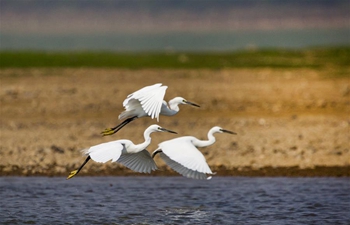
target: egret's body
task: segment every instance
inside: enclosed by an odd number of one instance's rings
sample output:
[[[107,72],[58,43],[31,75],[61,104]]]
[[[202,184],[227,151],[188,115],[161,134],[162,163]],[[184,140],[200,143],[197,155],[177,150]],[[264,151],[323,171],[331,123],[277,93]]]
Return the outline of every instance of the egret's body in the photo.
[[[75,170],[71,172],[67,179],[69,179],[76,175],[84,166],[90,159],[100,163],[105,163],[109,161],[116,162],[120,163],[132,170],[142,173],[149,173],[152,171],[158,169],[153,159],[149,153],[146,149],[151,142],[150,134],[154,132],[165,132],[175,133],[175,132],[165,129],[157,125],[152,125],[146,129],[144,133],[144,137],[145,141],[140,144],[134,144],[132,141],[124,139],[115,141],[108,142],[93,146],[85,150],[85,154],[88,156],[85,161],[78,170]]]
[[[224,133],[237,134],[217,126],[210,129],[208,133],[208,140],[200,140],[192,136],[186,136],[173,139],[160,143],[158,149],[153,152],[152,157],[154,158],[156,154],[160,154],[160,157],[164,160],[167,165],[177,172],[184,176],[189,178],[200,179],[210,179],[213,174],[214,174],[209,167],[204,156],[196,147],[204,147],[212,145],[216,140],[213,134],[216,133]]]
[[[179,112],[179,104],[187,104],[199,107],[199,105],[193,103],[188,101],[181,97],[177,97],[169,101],[169,105],[164,99],[165,93],[168,86],[163,86],[160,83],[149,86],[147,86],[127,96],[127,98],[123,101],[123,105],[125,109],[118,117],[120,120],[125,119],[122,123],[112,128],[105,129],[102,133],[104,135],[110,135],[115,133],[127,124],[134,120],[138,118],[145,117],[151,117],[152,119],[156,118],[159,122],[159,115],[172,116]]]

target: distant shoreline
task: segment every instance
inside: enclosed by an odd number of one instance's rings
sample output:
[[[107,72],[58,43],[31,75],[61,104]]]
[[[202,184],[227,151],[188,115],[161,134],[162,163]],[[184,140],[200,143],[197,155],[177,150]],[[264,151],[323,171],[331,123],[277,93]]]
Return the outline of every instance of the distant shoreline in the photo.
[[[345,46],[313,47],[297,49],[289,48],[264,48],[239,50],[226,52],[214,51],[201,52],[181,51],[129,52],[107,51],[34,51],[28,50],[12,51],[0,50],[0,69],[19,68],[95,68],[139,69],[217,69],[240,68],[263,68],[286,69],[308,68],[313,69],[341,68],[349,66],[350,50],[350,45]]]
[[[261,168],[243,167],[229,169],[222,166],[221,167],[213,168],[211,170],[216,172],[216,176],[227,176],[250,177],[350,177],[350,166],[316,166],[313,168],[299,168],[298,166],[286,167],[272,167],[270,166]],[[182,176],[175,172],[165,167],[161,167],[160,169],[149,174],[136,173],[126,168],[120,168],[112,170],[105,170],[97,172],[91,171],[85,171],[76,176]],[[24,176],[28,177],[35,176],[50,176],[48,177],[65,176],[69,173],[56,172],[54,168],[45,172],[37,172],[29,170],[25,171],[21,168],[17,168],[17,170],[9,171],[0,171],[0,176]]]
[[[271,48],[276,49],[300,49],[321,46],[347,46],[350,44],[348,34],[350,29],[341,27],[330,28],[280,29],[231,30],[199,31],[176,30],[159,32],[155,31],[139,32],[110,31],[106,33],[97,32],[92,34],[47,34],[33,33],[25,34],[13,32],[14,33],[0,33],[1,43],[0,50],[19,51],[31,50],[35,51],[56,52],[79,51],[105,51],[135,53],[142,52],[196,52],[200,53],[211,52],[228,52]]]

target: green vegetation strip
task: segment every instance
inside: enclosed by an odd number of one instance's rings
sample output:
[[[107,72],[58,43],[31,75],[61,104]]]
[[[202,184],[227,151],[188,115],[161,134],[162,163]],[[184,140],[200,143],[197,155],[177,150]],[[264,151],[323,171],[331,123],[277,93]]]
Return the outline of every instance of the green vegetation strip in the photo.
[[[350,64],[350,47],[334,47],[332,48],[312,48],[296,50],[291,50],[271,49],[238,51],[226,53],[129,53],[107,52],[48,52],[26,51],[0,51],[0,68],[24,68],[39,67],[43,68],[58,67],[92,67],[140,69],[144,68],[185,69],[196,69],[203,68],[210,69],[233,68],[259,68],[263,67],[282,68],[311,68],[348,67]]]

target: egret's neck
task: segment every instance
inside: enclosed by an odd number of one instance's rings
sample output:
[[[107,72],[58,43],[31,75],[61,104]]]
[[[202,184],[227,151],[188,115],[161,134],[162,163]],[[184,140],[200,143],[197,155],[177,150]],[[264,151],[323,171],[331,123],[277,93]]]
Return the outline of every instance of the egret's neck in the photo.
[[[142,143],[135,145],[137,147],[135,148],[139,150],[137,151],[141,151],[145,149],[149,146],[151,142],[151,139],[150,134],[153,132],[150,132],[147,128],[146,131],[144,133],[144,137],[145,141]]]
[[[178,103],[176,101],[172,100],[170,100],[169,103],[169,108],[166,102],[164,100],[161,110],[161,114],[164,115],[168,116],[172,116],[178,113],[179,111]]]
[[[212,145],[214,143],[215,143],[216,140],[213,134],[214,132],[213,133],[211,129],[208,133],[208,140],[197,140],[194,144],[198,147],[204,147]]]
[[[169,105],[170,109],[176,112],[176,114],[179,110],[179,105],[178,107],[179,103],[178,102],[173,99],[169,101]]]

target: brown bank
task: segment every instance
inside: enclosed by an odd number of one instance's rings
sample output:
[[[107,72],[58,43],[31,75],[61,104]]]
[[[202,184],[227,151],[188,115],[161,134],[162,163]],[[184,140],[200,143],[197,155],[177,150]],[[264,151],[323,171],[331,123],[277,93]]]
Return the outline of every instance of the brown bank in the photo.
[[[81,154],[82,149],[104,142],[125,138],[137,143],[143,141],[143,130],[158,121],[147,118],[138,119],[125,127],[115,135],[104,137],[100,136],[101,131],[118,123],[118,114],[123,111],[122,102],[128,94],[142,87],[159,82],[169,86],[165,97],[166,101],[179,95],[202,106],[198,108],[183,105],[175,117],[160,117],[159,125],[178,132],[178,135],[162,133],[152,134],[152,142],[148,150],[151,152],[157,148],[157,143],[181,135],[192,135],[205,140],[208,130],[213,126],[218,125],[238,133],[238,135],[216,134],[217,142],[212,146],[201,149],[213,171],[220,175],[255,176],[350,176],[350,89],[349,78],[331,78],[324,75],[324,71],[308,69],[243,69],[221,70],[129,70],[107,69],[2,69],[1,73],[0,168],[0,175],[24,175],[67,176],[71,170],[75,169],[86,159]],[[100,164],[90,161],[79,175],[139,175],[115,163]],[[178,175],[166,167],[162,161],[157,157],[156,161],[161,169],[150,175]]]

